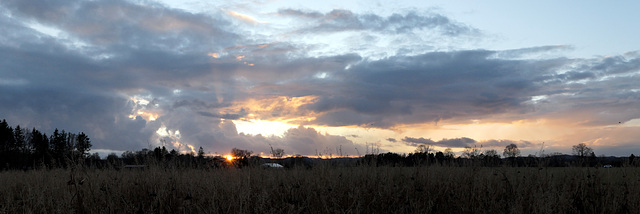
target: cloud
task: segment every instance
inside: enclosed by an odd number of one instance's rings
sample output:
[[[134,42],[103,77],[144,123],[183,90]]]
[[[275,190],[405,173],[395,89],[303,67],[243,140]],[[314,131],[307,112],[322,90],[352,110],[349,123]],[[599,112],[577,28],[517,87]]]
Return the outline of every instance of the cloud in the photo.
[[[134,4],[126,1],[34,2],[27,4],[21,1],[3,1],[0,5],[1,10],[9,12],[0,16],[0,23],[6,23],[1,31],[8,31],[0,37],[0,55],[3,59],[0,76],[22,84],[1,84],[3,106],[0,111],[8,119],[27,127],[32,126],[48,130],[58,128],[76,132],[82,131],[90,135],[95,149],[136,150],[147,147],[157,131],[165,124],[164,116],[169,117],[180,108],[187,108],[207,116],[230,119],[238,118],[240,112],[225,112],[215,111],[221,107],[229,106],[235,96],[233,75],[229,73],[236,66],[227,62],[212,63],[207,55],[213,49],[223,49],[239,39],[236,34],[226,29],[231,23],[216,17],[188,13],[155,5]],[[48,35],[29,22],[61,30],[58,35]],[[150,104],[141,105],[131,102],[134,97],[147,100]],[[231,90],[224,93],[222,88]]]
[[[528,141],[516,141],[503,139],[501,140],[490,139],[492,140],[477,141],[473,139],[464,137],[460,138],[443,139],[438,141],[434,141],[430,139],[406,137],[402,139],[402,143],[404,143],[407,145],[416,147],[420,145],[430,145],[435,146],[456,148],[475,147],[504,147],[511,144],[515,144],[522,148],[529,148],[536,145]]]
[[[415,30],[430,29],[434,29],[446,36],[453,36],[469,34],[479,34],[478,30],[461,23],[457,23],[442,15],[433,13],[420,14],[414,11],[404,14],[395,13],[387,17],[383,17],[375,14],[356,14],[349,10],[336,9],[324,14],[314,11],[305,11],[293,9],[282,9],[277,14],[290,17],[303,18],[313,22],[309,26],[299,30],[299,32],[328,33],[346,31],[372,31],[390,34],[406,33]]]
[[[430,11],[407,11],[399,13],[395,13],[385,16],[373,13],[361,13],[345,9],[335,9],[326,13],[322,12],[293,9],[280,9],[274,18],[288,20],[288,25],[285,31],[280,30],[278,39],[286,37],[289,42],[308,48],[305,54],[313,56],[329,56],[337,54],[358,54],[364,58],[379,59],[399,54],[406,55],[422,54],[429,51],[444,50],[450,50],[454,47],[470,46],[477,46],[473,43],[483,40],[483,33],[479,30],[468,25],[453,20],[446,16]]]
[[[0,100],[3,104],[0,108],[0,112],[11,112],[11,114],[3,114],[8,121],[14,121],[24,127],[35,127],[50,134],[56,128],[70,132],[85,132],[92,138],[93,148],[112,148],[118,150],[134,150],[147,147],[148,137],[154,133],[159,124],[146,121],[139,116],[133,120],[128,117],[128,113],[131,111],[132,105],[129,100],[107,95],[102,95],[95,93],[78,91],[71,89],[46,88],[35,88],[22,87],[20,90],[0,96]],[[17,87],[0,87],[1,91],[13,91]],[[18,99],[12,96],[23,97],[25,99]]]
[[[165,123],[172,124],[166,128],[172,130],[180,130],[180,141],[186,144],[191,143],[196,148],[201,146],[208,151],[226,152],[233,148],[247,149],[253,151],[258,155],[262,152],[262,155],[268,156],[270,151],[270,147],[284,149],[287,154],[292,155],[296,154],[313,155],[320,154],[338,156],[340,151],[345,155],[353,156],[358,154],[358,151],[364,151],[362,146],[354,143],[343,136],[332,135],[327,133],[323,134],[312,128],[308,128],[301,126],[287,130],[282,136],[276,136],[250,135],[236,132],[235,124],[230,120],[222,120],[206,117],[193,117],[192,113],[186,112],[177,112],[169,118],[165,118]],[[179,118],[186,117],[196,118],[187,122]]]
[[[316,99],[302,106],[297,110],[314,115],[315,119],[303,124],[310,125],[345,126],[354,125],[366,127],[392,128],[397,125],[431,123],[444,121],[449,123],[468,122],[472,120],[483,120],[489,122],[506,122],[525,119],[546,118],[572,120],[579,117],[589,122],[582,125],[593,125],[610,123],[615,120],[626,121],[640,116],[635,108],[630,108],[631,104],[636,103],[637,89],[632,82],[637,80],[639,71],[633,67],[637,58],[627,57],[616,61],[628,70],[624,76],[603,72],[589,59],[552,58],[548,59],[503,59],[491,57],[501,51],[479,50],[434,52],[411,56],[395,56],[377,60],[364,60],[348,65],[343,69],[325,70],[328,78],[320,79],[297,77],[283,83],[266,87],[256,87],[260,94],[275,94],[291,96],[314,95]]]
[[[234,11],[228,10],[227,13],[228,14],[233,17],[246,23],[254,25],[261,23],[265,23],[266,22],[260,21],[259,21],[255,18],[251,16],[239,13]]]
[[[543,74],[552,74],[554,69],[562,65],[551,60],[539,62],[539,67],[536,73],[531,72],[530,62],[521,60],[501,60],[488,58],[496,52],[479,50],[475,51],[441,52],[430,53],[414,56],[397,56],[379,60],[368,60],[357,63],[344,70],[331,72],[332,79],[315,82],[307,82],[304,88],[319,96],[317,100],[302,107],[320,114],[314,122],[323,125],[338,126],[368,124],[377,127],[391,127],[397,124],[421,123],[449,119],[483,118],[504,113],[525,113],[531,110],[528,101],[534,96],[540,93],[542,83],[548,79]],[[546,63],[550,63],[547,67],[542,66]]]
[[[640,79],[640,53],[632,52],[614,56],[574,59],[553,55],[572,47],[561,45],[529,47],[506,50],[462,49],[451,43],[474,41],[482,38],[479,30],[439,14],[427,11],[415,11],[384,16],[371,13],[358,13],[348,10],[334,10],[326,13],[288,9],[278,11],[278,18],[295,20],[285,29],[266,23],[259,27],[238,24],[225,12],[196,14],[149,2],[135,3],[128,1],[78,1],[66,2],[9,0],[0,2],[0,92],[0,114],[12,123],[46,130],[59,128],[74,132],[84,131],[91,136],[96,149],[133,150],[159,145],[161,139],[177,143],[170,146],[187,151],[188,146],[202,146],[209,151],[226,151],[234,147],[267,152],[269,143],[282,147],[288,152],[308,155],[333,150],[341,145],[346,153],[353,154],[357,144],[344,137],[318,132],[308,126],[338,126],[391,129],[396,130],[414,124],[465,124],[471,121],[509,123],[514,121],[543,119],[578,127],[607,126],[640,118],[638,83]],[[233,121],[249,119],[278,121],[301,126],[290,130],[282,136],[259,136],[238,134]],[[478,142],[469,138],[454,138],[438,141],[409,137],[402,139],[387,138],[389,142],[401,141],[410,145],[430,143],[446,146],[463,146],[481,143],[494,146],[502,146],[512,141],[500,140]],[[524,147],[530,145],[523,141],[513,141]]]
[[[76,43],[80,42],[87,48],[85,54],[106,54],[118,55],[124,51],[128,52],[132,49],[194,51],[204,51],[203,47],[211,49],[221,49],[232,41],[238,36],[226,29],[231,23],[221,18],[193,14],[177,10],[173,10],[157,4],[135,4],[125,1],[78,1],[54,3],[46,1],[41,1],[26,3],[22,1],[3,1],[3,6],[10,10],[13,16],[27,20],[31,20],[62,30],[68,39]],[[215,38],[216,42],[211,42],[211,38]]]
[[[494,56],[498,58],[510,59],[514,59],[529,58],[529,59],[536,58],[540,58],[544,56],[563,51],[572,50],[575,48],[567,45],[549,45],[547,46],[530,47],[517,49],[507,50],[496,52]]]
[[[342,136],[338,136],[326,134],[322,134],[311,128],[306,128],[299,126],[301,127],[289,129],[281,138],[277,137],[271,137],[280,143],[274,145],[279,145],[292,151],[301,154],[313,154],[316,152],[324,154],[332,154],[337,157],[342,150],[343,155],[348,155],[355,156],[359,151],[363,151],[363,147],[355,144],[353,142]]]

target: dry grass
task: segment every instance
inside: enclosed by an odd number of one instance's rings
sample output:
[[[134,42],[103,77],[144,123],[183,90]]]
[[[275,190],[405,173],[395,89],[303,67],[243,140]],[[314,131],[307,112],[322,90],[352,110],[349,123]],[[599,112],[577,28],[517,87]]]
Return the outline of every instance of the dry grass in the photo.
[[[144,170],[88,170],[68,171],[63,170],[14,172],[0,172],[0,213],[626,213],[638,211],[640,204],[640,168],[543,168],[507,168],[435,167],[411,168],[395,167],[344,167],[332,168],[320,166],[311,170],[295,169],[288,170],[255,168],[210,170],[153,168]]]

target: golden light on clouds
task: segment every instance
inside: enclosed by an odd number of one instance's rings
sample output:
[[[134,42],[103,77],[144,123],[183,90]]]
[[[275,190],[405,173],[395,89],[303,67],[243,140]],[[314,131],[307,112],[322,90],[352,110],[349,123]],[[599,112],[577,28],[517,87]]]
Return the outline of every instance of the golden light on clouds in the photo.
[[[134,119],[139,116],[146,120],[147,121],[155,121],[159,116],[159,114],[157,113],[149,112],[145,112],[141,110],[140,110],[135,114],[131,114],[128,116],[130,119]]]
[[[161,127],[156,130],[153,141],[160,146],[167,146],[166,143],[167,143],[181,153],[195,153],[196,151],[195,147],[191,144],[182,141],[182,136],[180,130],[173,130],[168,128],[162,123]]]
[[[306,121],[313,121],[316,117],[316,113],[302,109],[301,106],[315,102],[318,97],[316,96],[289,97],[285,96],[278,96],[278,97],[258,99],[248,99],[243,101],[237,102],[226,110],[234,112],[240,111],[242,109],[246,112],[248,112],[247,118],[243,118],[241,119],[249,120],[253,119],[285,122]]]
[[[540,119],[538,120],[521,120],[517,121],[500,123],[496,122],[484,122],[480,120],[470,120],[469,123],[445,124],[435,125],[431,123],[419,124],[409,126],[401,127],[394,138],[401,139],[406,136],[418,138],[420,137],[429,138],[433,140],[450,139],[464,137],[470,138],[477,141],[510,139],[508,140],[525,140],[534,143],[550,142],[552,138],[553,140],[568,133],[572,133],[575,129],[561,124],[557,124],[548,120]]]
[[[160,113],[156,111],[147,108],[151,103],[149,100],[141,97],[134,96],[129,98],[134,104],[132,111],[128,116],[130,119],[134,120],[138,117],[140,117],[147,121],[154,121],[158,119],[160,115]],[[158,104],[154,104],[149,107],[156,107],[157,105]]]
[[[146,99],[134,96],[135,97],[130,97],[129,99],[135,103],[137,105],[145,105],[149,104],[149,101]]]
[[[581,142],[591,146],[602,147],[618,145],[631,134],[631,130],[640,126],[640,119],[632,120],[612,126],[577,126],[569,121],[545,119],[537,119],[519,120],[503,122],[489,121],[478,119],[470,120],[466,122],[447,123],[401,124],[390,129],[385,129],[355,126],[348,126],[334,127],[310,125],[305,126],[326,134],[343,136],[357,145],[373,145],[385,151],[406,152],[413,152],[415,146],[403,141],[404,137],[429,139],[436,141],[447,139],[471,138],[477,142],[478,147],[484,146],[484,149],[495,149],[499,150],[505,146],[485,143],[506,140],[521,142],[518,146],[532,154],[540,152],[548,154],[554,152],[571,153],[566,149]],[[318,97],[309,96],[305,97],[277,97],[265,99],[253,99],[240,103],[236,107],[242,106],[250,113],[244,118],[234,121],[238,131],[247,134],[268,136],[272,135],[281,136],[288,130],[295,127],[303,121],[313,121],[317,113],[305,111],[301,106],[315,102]],[[434,150],[443,151],[448,148],[452,148],[454,152],[459,152],[464,149],[458,146],[432,145]]]
[[[286,132],[288,129],[297,127],[297,125],[288,124],[284,122],[278,121],[272,121],[252,119],[246,119],[242,120],[235,120],[233,121],[236,127],[238,133],[243,133],[253,135],[257,135],[259,134],[265,136],[269,136],[274,135],[279,136]],[[247,116],[252,118],[255,116]]]
[[[257,20],[257,19],[251,16],[244,14],[239,13],[231,10],[227,10],[226,13],[239,20],[249,24],[255,25],[261,23],[265,23],[267,22]]]
[[[215,52],[211,52],[213,53],[208,53],[207,55],[213,58],[219,58],[220,56],[220,54]]]
[[[280,135],[289,129],[297,127],[301,123],[315,120],[316,116],[314,112],[307,111],[300,108],[301,106],[315,102],[317,96],[290,97],[280,96],[278,97],[259,99],[249,99],[238,103],[227,109],[232,112],[236,112],[242,109],[249,113],[244,117],[233,121],[236,126],[238,132],[242,133],[255,135],[259,134],[267,136],[272,135]]]

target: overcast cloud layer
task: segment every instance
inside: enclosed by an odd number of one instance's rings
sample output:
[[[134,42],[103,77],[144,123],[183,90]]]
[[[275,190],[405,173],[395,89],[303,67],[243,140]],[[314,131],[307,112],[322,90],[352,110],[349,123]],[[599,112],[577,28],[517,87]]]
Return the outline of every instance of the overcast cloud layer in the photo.
[[[391,15],[359,14],[344,8],[326,12],[285,8],[269,13],[274,19],[281,19],[288,28],[225,10],[204,14],[196,14],[157,3],[136,3],[128,1],[8,1],[0,4],[0,116],[12,124],[48,130],[59,128],[74,132],[84,131],[92,138],[94,149],[135,150],[164,144],[185,152],[201,146],[208,152],[225,152],[235,147],[268,153],[270,146],[284,148],[287,153],[308,155],[336,153],[338,147],[351,156],[364,151],[364,146],[345,137],[320,132],[308,126],[344,126],[397,130],[406,125],[433,124],[466,124],[476,121],[499,123],[546,120],[587,129],[624,124],[640,117],[640,51],[628,52],[613,56],[586,58],[567,58],[556,54],[573,48],[564,44],[501,50],[456,48],[456,44],[482,42],[484,35],[481,30],[431,11],[400,11]],[[481,144],[500,148],[513,142],[524,148],[536,146],[525,139],[475,140],[461,136],[455,139],[433,140],[418,136],[407,136],[402,139],[380,139],[386,143],[414,146],[422,144],[459,148]],[[233,121],[252,119],[285,121],[296,126],[281,136],[246,135],[238,132]],[[594,130],[595,135],[581,140],[589,143],[596,139],[622,147],[640,144],[640,125]],[[597,144],[609,151],[620,151],[603,144]],[[551,139],[559,142],[571,139]]]

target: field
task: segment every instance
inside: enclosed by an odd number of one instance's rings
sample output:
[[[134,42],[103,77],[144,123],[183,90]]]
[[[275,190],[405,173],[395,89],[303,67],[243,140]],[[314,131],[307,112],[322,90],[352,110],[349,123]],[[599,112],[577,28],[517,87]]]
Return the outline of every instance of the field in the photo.
[[[60,170],[6,171],[0,173],[0,213],[623,213],[636,212],[640,206],[640,168],[572,168],[448,167],[339,167],[317,166],[312,169],[267,169],[263,168],[221,169],[164,169],[151,167],[143,170],[100,170],[94,169]]]

